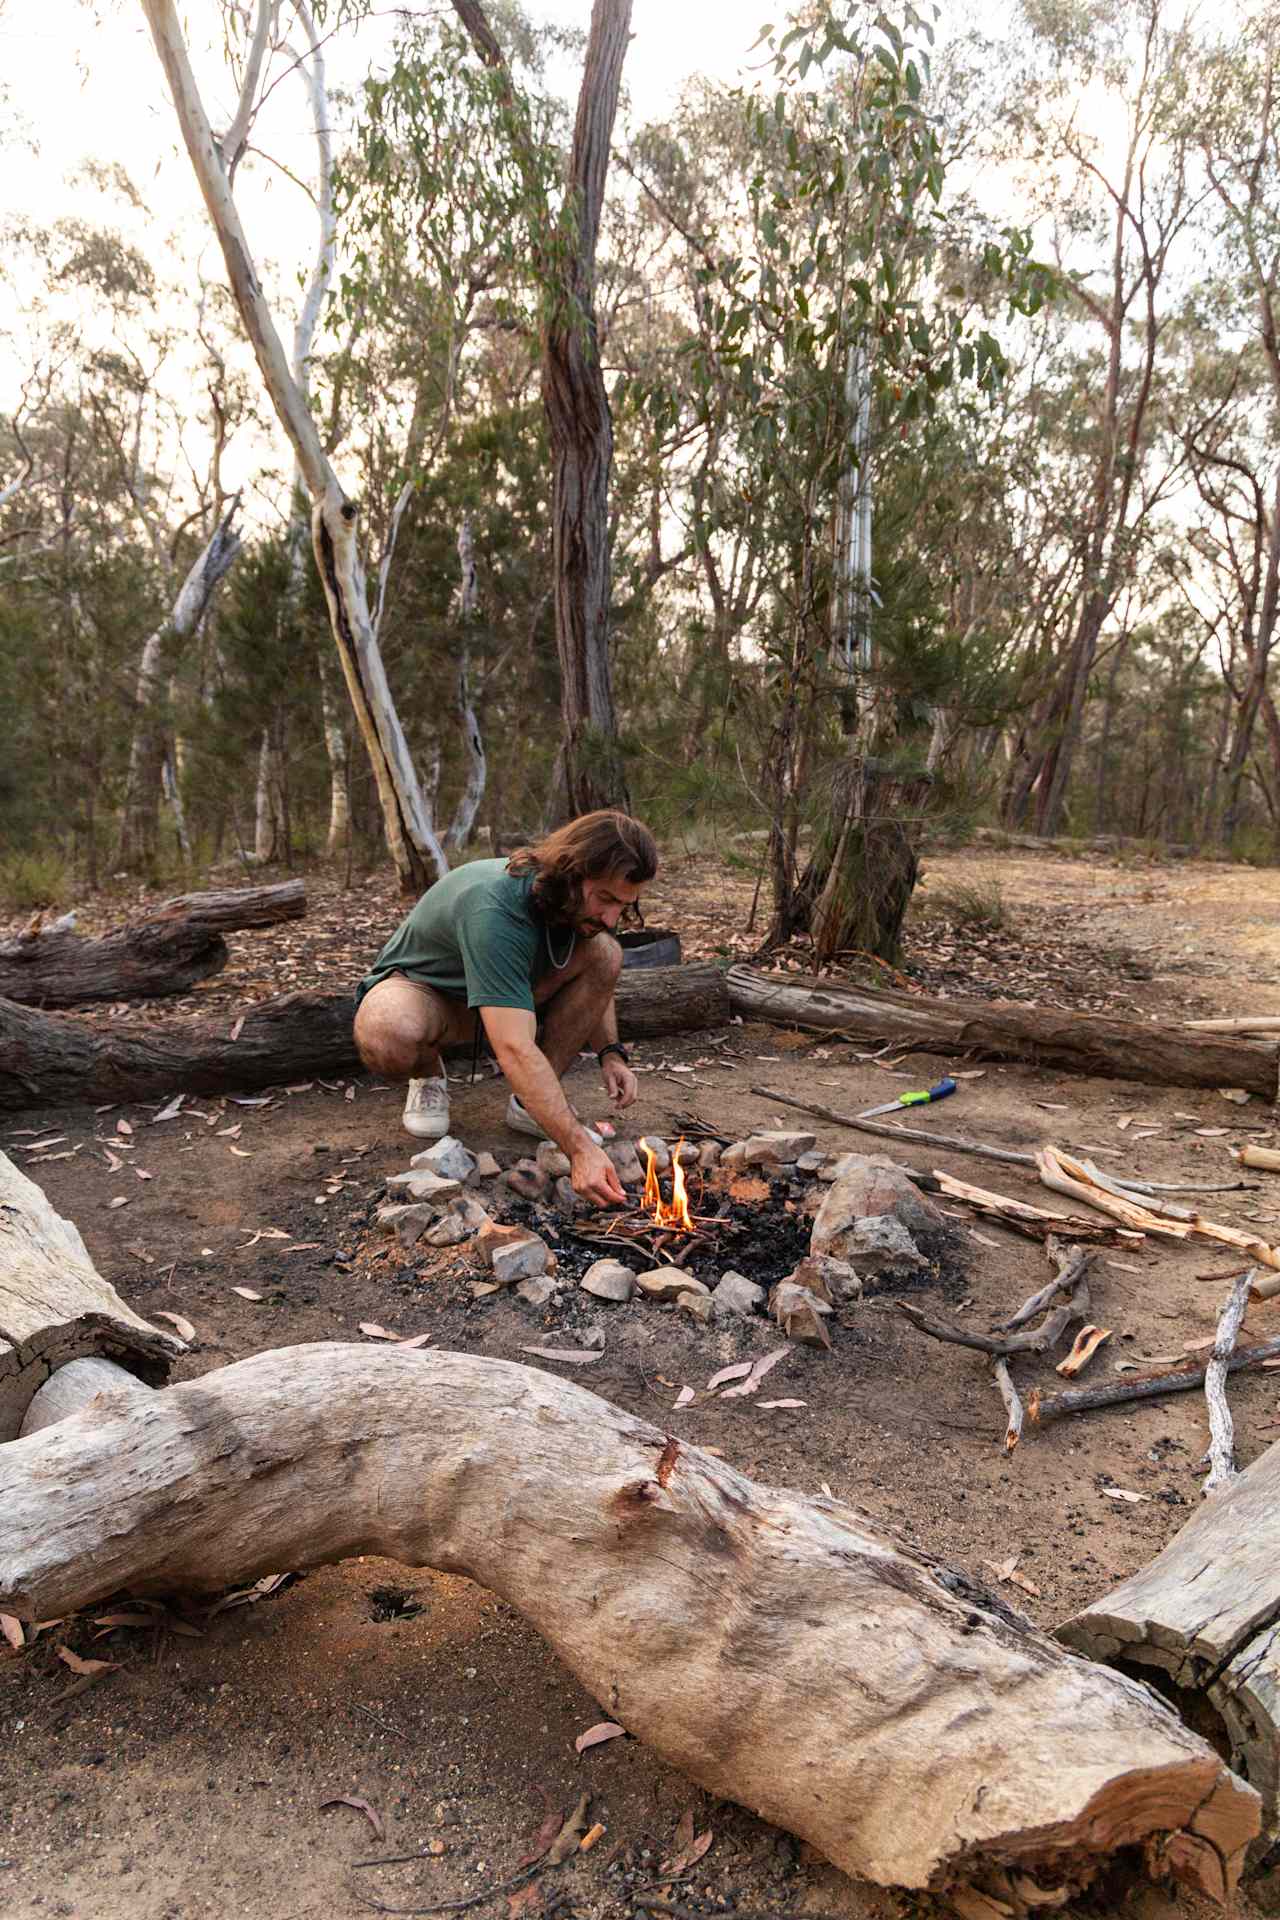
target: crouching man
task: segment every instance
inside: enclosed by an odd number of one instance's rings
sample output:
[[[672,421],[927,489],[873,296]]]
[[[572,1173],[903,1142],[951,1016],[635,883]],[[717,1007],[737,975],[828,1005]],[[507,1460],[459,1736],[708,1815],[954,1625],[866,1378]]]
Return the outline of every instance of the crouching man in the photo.
[[[403,1125],[419,1137],[438,1137],[449,1130],[449,1096],[440,1049],[477,1042],[478,1019],[511,1090],[505,1123],[518,1132],[554,1140],[570,1159],[573,1189],[594,1205],[621,1204],[625,1196],[616,1172],[595,1134],[582,1124],[565,1097],[560,1080],[585,1045],[594,1049],[609,1097],[619,1110],[632,1105],[638,1088],[617,1032],[614,991],[623,955],[611,932],[658,870],[657,846],[646,827],[623,813],[605,809],[582,816],[509,858],[475,861],[453,870],[427,892],[397,929],[358,988],[354,1038],[366,1067],[387,1078],[409,1080]]]

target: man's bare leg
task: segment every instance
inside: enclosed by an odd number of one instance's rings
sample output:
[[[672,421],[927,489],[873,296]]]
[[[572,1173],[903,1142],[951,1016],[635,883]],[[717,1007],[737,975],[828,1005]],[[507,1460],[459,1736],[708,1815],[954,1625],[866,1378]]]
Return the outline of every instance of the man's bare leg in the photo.
[[[474,1015],[462,1004],[397,974],[379,981],[364,997],[355,1017],[354,1038],[361,1059],[370,1070],[393,1080],[442,1077],[444,1072],[440,1049],[445,1044],[466,1044],[474,1031]]]
[[[538,1010],[544,1025],[539,1045],[561,1080],[584,1046],[604,1044],[603,1024],[611,1008],[616,984],[622,965],[622,948],[608,935],[598,934],[581,947],[581,963],[565,983],[538,1000]],[[539,986],[544,993],[549,983],[545,975]]]

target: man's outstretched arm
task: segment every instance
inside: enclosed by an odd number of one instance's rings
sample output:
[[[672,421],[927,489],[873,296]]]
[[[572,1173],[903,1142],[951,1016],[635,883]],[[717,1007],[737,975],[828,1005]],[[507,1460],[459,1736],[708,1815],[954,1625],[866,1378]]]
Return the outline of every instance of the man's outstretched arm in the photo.
[[[522,1008],[480,1007],[481,1018],[498,1065],[519,1101],[571,1160],[571,1182],[577,1194],[599,1206],[624,1203],[625,1196],[619,1177],[609,1158],[595,1142],[569,1106],[554,1068],[538,1045],[536,1016]]]

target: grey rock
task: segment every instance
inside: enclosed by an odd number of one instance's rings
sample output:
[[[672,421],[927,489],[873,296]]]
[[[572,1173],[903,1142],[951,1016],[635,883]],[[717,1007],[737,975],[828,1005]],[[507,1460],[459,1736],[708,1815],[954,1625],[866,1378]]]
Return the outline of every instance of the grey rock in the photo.
[[[461,1192],[461,1182],[456,1178],[440,1177],[426,1169],[414,1170],[390,1176],[386,1183],[389,1192],[394,1199],[424,1203],[436,1203],[441,1205]]]
[[[606,1344],[606,1337],[605,1330],[599,1324],[593,1324],[581,1335],[581,1342],[584,1348],[597,1351],[604,1351]]]
[[[677,1300],[682,1292],[701,1292],[709,1295],[709,1290],[704,1284],[675,1267],[666,1266],[647,1270],[636,1277],[636,1288],[649,1298],[659,1301]]]
[[[641,1160],[633,1143],[625,1140],[617,1140],[606,1145],[605,1151],[624,1186],[634,1186],[642,1184],[645,1176]]]
[[[383,1232],[394,1233],[401,1247],[411,1249],[438,1218],[437,1210],[429,1205],[395,1204],[380,1207],[376,1221]]]
[[[669,1171],[671,1164],[670,1150],[666,1142],[658,1136],[642,1136],[637,1144],[643,1160],[643,1153],[646,1148],[653,1154],[657,1172],[661,1174]]]
[[[533,1201],[544,1199],[550,1191],[550,1177],[531,1159],[522,1159],[503,1175],[503,1183],[512,1191],[524,1198]]]
[[[456,1245],[471,1237],[474,1229],[470,1228],[461,1217],[447,1213],[423,1236],[426,1243],[439,1249]]]
[[[547,1273],[549,1262],[549,1249],[538,1236],[530,1234],[520,1240],[493,1245],[490,1261],[494,1280],[503,1285],[541,1277]]]
[[[538,1168],[551,1179],[555,1180],[568,1176],[572,1167],[569,1158],[553,1141],[545,1140],[536,1149],[535,1162]]]
[[[926,1269],[928,1264],[920,1253],[907,1229],[892,1215],[880,1215],[854,1220],[840,1235],[838,1258],[856,1266],[863,1278],[878,1276],[890,1270],[916,1272]]]
[[[412,1156],[411,1167],[428,1171],[441,1178],[464,1182],[475,1172],[477,1163],[474,1156],[453,1136],[445,1135],[428,1148]]]
[[[590,1204],[577,1194],[568,1178],[563,1176],[555,1181],[555,1200],[557,1206],[562,1213],[571,1218],[590,1210]]]
[[[712,1295],[716,1316],[751,1316],[762,1307],[766,1296],[763,1288],[738,1272],[730,1270],[723,1274]]]
[[[791,1281],[782,1281],[775,1286],[769,1298],[769,1310],[788,1337],[828,1348],[831,1344],[822,1321],[833,1312],[831,1306],[808,1289]]]
[[[746,1166],[747,1162],[746,1156],[747,1142],[737,1140],[722,1151],[719,1166],[733,1172],[738,1172]]]
[[[811,1133],[775,1130],[755,1133],[742,1143],[744,1148],[743,1165],[779,1166],[795,1162],[801,1154],[809,1153],[815,1146],[816,1136]]]
[[[712,1320],[714,1310],[712,1296],[704,1289],[696,1292],[690,1289],[677,1296],[677,1306],[702,1324],[707,1324]]]
[[[798,1156],[795,1163],[797,1172],[812,1176],[819,1174],[826,1164],[828,1158],[826,1154],[815,1149]]]
[[[723,1151],[718,1141],[705,1141],[699,1149],[699,1165],[705,1171],[710,1171],[720,1165]]]
[[[838,1176],[823,1200],[812,1229],[811,1251],[856,1260],[855,1250],[844,1241],[857,1220],[892,1215],[909,1232],[936,1230],[945,1225],[944,1218],[929,1198],[917,1189],[902,1170],[885,1158],[850,1154],[843,1157]]]
[[[635,1277],[631,1270],[618,1261],[606,1258],[595,1262],[583,1276],[580,1284],[583,1289],[597,1298],[621,1304],[631,1300],[636,1288]]]
[[[700,1161],[700,1148],[697,1143],[685,1141],[678,1144],[675,1150],[674,1158],[681,1166],[690,1167],[698,1165]]]
[[[550,1276],[543,1275],[520,1282],[514,1289],[517,1296],[533,1307],[539,1309],[548,1304],[557,1291],[556,1281]]]

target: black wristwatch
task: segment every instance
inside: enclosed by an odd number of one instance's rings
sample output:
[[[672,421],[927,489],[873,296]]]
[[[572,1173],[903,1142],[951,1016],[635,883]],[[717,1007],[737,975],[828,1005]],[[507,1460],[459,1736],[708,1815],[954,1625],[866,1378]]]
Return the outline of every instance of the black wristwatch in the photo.
[[[630,1065],[630,1058],[626,1048],[618,1041],[608,1043],[596,1052],[597,1064],[603,1066],[604,1059],[610,1053],[616,1053],[625,1065]]]

